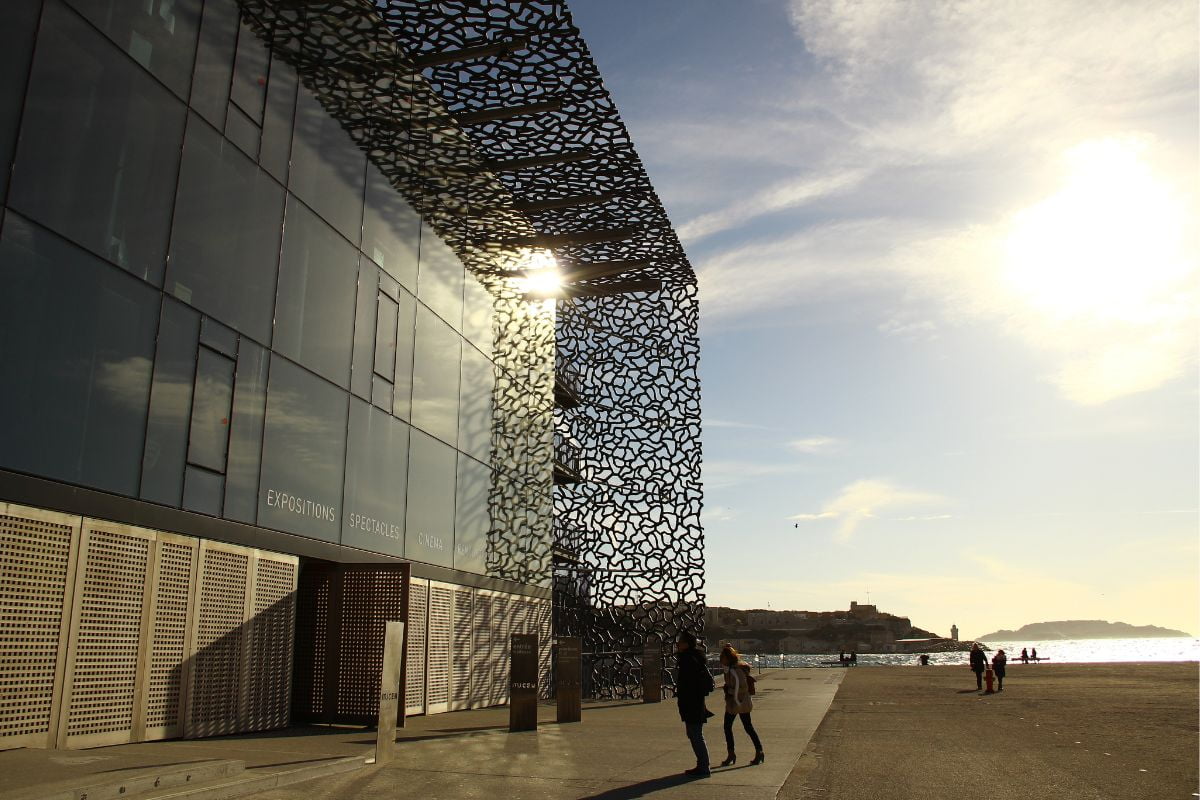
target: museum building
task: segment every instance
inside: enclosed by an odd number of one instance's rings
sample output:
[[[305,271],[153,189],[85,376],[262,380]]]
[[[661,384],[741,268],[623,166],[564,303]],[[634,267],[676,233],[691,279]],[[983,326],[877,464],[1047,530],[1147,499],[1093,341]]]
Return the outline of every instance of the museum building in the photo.
[[[605,606],[652,609],[659,629],[667,602],[688,620],[702,612],[699,470],[694,277],[562,3],[256,0],[9,0],[0,9],[0,354],[6,375],[0,410],[0,747],[77,747],[277,728],[298,721],[370,722],[377,710],[383,620],[408,621],[403,703],[411,715],[505,703],[509,633],[538,632],[547,684],[553,631]],[[611,582],[646,582],[593,545],[602,539],[621,552],[686,547],[686,586],[631,594]],[[650,451],[675,464],[672,492],[613,478],[644,464]],[[656,320],[651,354],[616,359],[645,377],[614,380],[612,337],[643,349],[647,320]],[[660,397],[646,413],[638,385]],[[644,359],[677,366],[668,379]],[[684,375],[683,401],[667,397]],[[555,612],[556,593],[575,605]],[[678,405],[668,426],[657,415]],[[663,506],[683,509],[664,523]]]

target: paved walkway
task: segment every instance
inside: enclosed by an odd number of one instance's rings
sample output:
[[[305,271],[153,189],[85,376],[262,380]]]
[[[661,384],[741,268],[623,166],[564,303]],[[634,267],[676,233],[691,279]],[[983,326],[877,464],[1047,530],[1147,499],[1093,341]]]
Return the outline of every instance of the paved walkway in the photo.
[[[42,797],[59,790],[154,774],[172,766],[215,765],[222,760],[245,761],[247,777],[269,775],[316,765],[319,778],[253,795],[264,800],[303,797],[309,800],[364,798],[503,798],[507,800],[555,798],[728,798],[732,792],[741,800],[774,799],[830,706],[845,671],[829,669],[795,669],[762,674],[753,717],[768,758],[764,765],[748,767],[753,750],[739,723],[734,727],[740,763],[702,780],[688,780],[680,773],[695,762],[673,702],[585,705],[582,723],[556,725],[552,704],[539,708],[540,727],[536,732],[507,733],[507,707],[411,718],[397,736],[396,757],[390,764],[364,766],[336,774],[327,773],[346,767],[346,758],[367,760],[374,755],[374,731],[355,728],[308,728],[223,738],[131,744],[80,751],[16,750],[0,752],[0,797]],[[714,764],[725,758],[719,690],[709,697],[709,707],[718,714],[705,729]]]

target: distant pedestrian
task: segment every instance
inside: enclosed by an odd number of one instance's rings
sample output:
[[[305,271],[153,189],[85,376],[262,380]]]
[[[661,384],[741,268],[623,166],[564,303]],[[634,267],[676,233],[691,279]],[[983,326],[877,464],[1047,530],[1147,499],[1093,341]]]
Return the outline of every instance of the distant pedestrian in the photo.
[[[1039,661],[1036,648],[1031,649],[1030,659],[1035,662],[1035,663]]]
[[[970,668],[975,673],[977,684],[977,689],[983,689],[982,680],[987,661],[986,656],[979,643],[975,641],[970,652]]]
[[[1004,650],[1000,649],[992,659],[993,670],[998,683],[997,687],[997,691],[1002,691],[1003,687],[1003,682],[1005,675],[1007,658]]]
[[[697,639],[690,631],[680,631],[676,644],[677,661],[676,676],[676,694],[679,713],[684,724],[687,736],[693,748],[697,762],[694,768],[684,771],[689,775],[706,778],[711,774],[709,756],[703,733],[703,726],[712,715],[705,706],[705,698],[716,686],[709,673],[703,653],[697,648]]]
[[[1021,655],[1020,653],[1020,658],[1023,664],[1028,664],[1029,660],[1028,648],[1022,648]]]
[[[849,656],[848,663],[852,665],[857,665],[857,655],[856,651],[852,651]]]
[[[752,724],[751,713],[753,709],[753,702],[750,693],[750,665],[742,661],[736,649],[728,644],[721,649],[720,660],[725,680],[724,687],[725,701],[724,732],[727,749],[727,757],[719,766],[732,766],[736,761],[733,728],[735,718],[740,717],[744,730],[749,736],[755,748],[755,755],[750,765],[762,764],[765,758],[760,739]]]

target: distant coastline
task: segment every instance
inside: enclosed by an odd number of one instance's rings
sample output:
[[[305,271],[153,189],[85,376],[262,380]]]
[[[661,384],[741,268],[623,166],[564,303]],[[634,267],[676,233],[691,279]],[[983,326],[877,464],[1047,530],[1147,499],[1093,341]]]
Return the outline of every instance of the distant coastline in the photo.
[[[1191,633],[1150,625],[1136,626],[1121,622],[1110,622],[1102,620],[1062,620],[1026,624],[1017,630],[1001,630],[977,637],[979,641],[1057,640],[1088,639],[1192,638]]]

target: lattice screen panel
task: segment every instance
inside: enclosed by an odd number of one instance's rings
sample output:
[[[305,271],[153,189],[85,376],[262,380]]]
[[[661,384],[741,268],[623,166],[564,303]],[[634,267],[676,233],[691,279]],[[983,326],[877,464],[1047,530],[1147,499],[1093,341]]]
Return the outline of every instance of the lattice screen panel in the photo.
[[[242,695],[246,605],[251,551],[223,551],[205,543],[201,549],[201,572],[199,601],[195,624],[195,646],[189,698],[189,712],[186,735],[191,738],[235,733],[238,729],[238,718]]]
[[[429,585],[427,580],[411,579],[410,584],[406,656],[406,681],[405,692],[406,714],[425,714],[425,692],[426,646]]]
[[[79,530],[80,518],[16,505],[0,504],[0,750],[18,747],[52,747],[57,726],[56,703],[66,652],[66,605],[74,578],[72,555]]]
[[[475,596],[474,618],[472,629],[475,646],[473,653],[472,674],[472,697],[478,705],[489,706],[502,702],[504,684],[497,685],[504,678],[499,672],[499,644],[503,639],[503,633],[499,630],[500,620],[497,606],[499,594],[477,589]]]
[[[131,528],[122,530],[84,519],[80,563],[76,584],[73,634],[68,659],[68,707],[66,717],[65,745],[72,748],[132,742],[144,608],[146,603],[152,533]]]
[[[303,568],[300,578],[300,588],[297,594],[295,641],[295,664],[292,692],[293,711],[303,721],[332,721],[336,703],[336,696],[331,692],[327,698],[326,686],[336,672],[336,666],[329,663],[329,654],[332,619],[331,595],[337,575],[330,570],[310,564]]]
[[[289,719],[295,614],[295,594],[298,564],[295,559],[277,558],[259,554],[254,561],[255,574],[247,665],[241,730],[252,731],[279,728],[287,725]]]
[[[451,664],[451,687],[450,710],[464,709],[472,707],[471,665],[473,657],[473,591],[465,587],[457,587],[453,593],[453,634]]]
[[[145,739],[171,738],[182,734],[181,703],[189,644],[189,619],[191,592],[194,583],[198,546],[198,540],[159,534],[157,543],[157,567],[154,589],[154,607],[150,661],[146,692]]]
[[[439,713],[449,709],[450,684],[453,587],[444,584],[430,583],[427,648],[426,694],[426,713]]]

